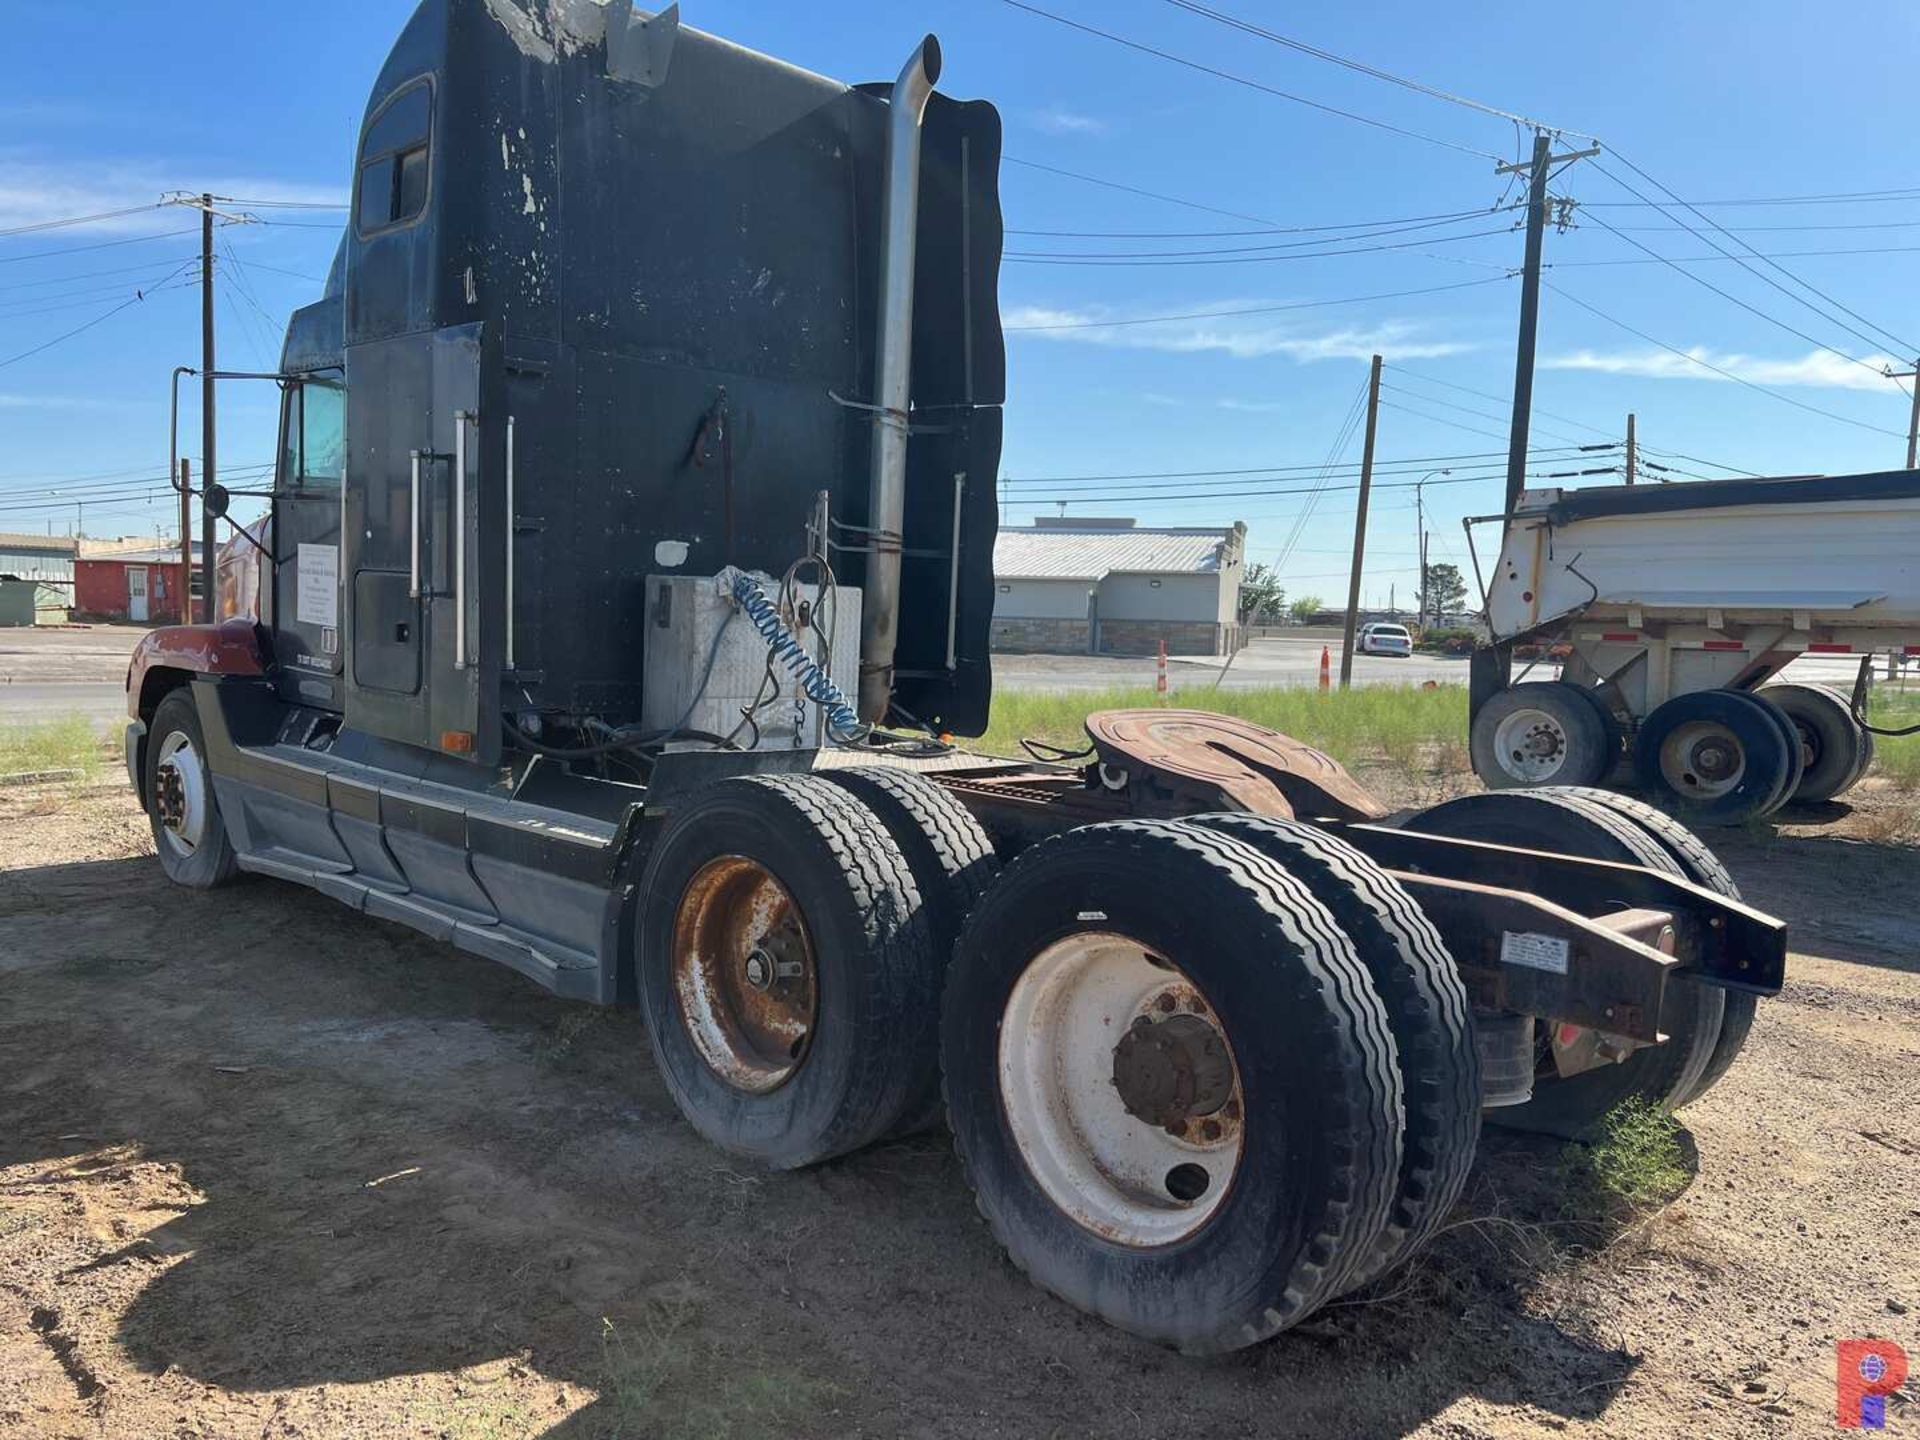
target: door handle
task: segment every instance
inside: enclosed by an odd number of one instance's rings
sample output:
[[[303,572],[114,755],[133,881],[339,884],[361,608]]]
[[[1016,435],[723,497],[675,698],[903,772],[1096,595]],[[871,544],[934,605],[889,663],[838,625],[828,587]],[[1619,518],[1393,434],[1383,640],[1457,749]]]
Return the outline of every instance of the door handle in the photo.
[[[410,541],[409,598],[417,599],[420,595],[420,537],[420,477],[422,454],[421,449],[415,448],[410,451],[410,485],[409,500],[410,522]]]
[[[505,564],[505,667],[510,672],[515,666],[514,636],[514,599],[516,524],[515,499],[515,417],[510,413],[506,419],[505,490],[506,533]]]
[[[472,414],[465,410],[455,410],[453,414],[454,426],[454,542],[455,670],[464,670],[468,663],[466,611],[466,579],[467,559],[466,532],[467,426]]]

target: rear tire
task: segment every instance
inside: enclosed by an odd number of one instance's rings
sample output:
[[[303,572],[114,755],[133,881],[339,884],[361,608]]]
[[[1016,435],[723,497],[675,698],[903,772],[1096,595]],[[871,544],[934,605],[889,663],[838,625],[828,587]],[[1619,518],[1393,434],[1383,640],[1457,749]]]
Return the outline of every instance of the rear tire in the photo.
[[[907,860],[926,911],[927,929],[935,964],[942,979],[967,916],[999,874],[1000,864],[985,832],[965,805],[953,794],[920,774],[892,767],[868,766],[824,769],[816,774],[852,794],[881,820]],[[930,1128],[942,1119],[944,1108],[936,1069],[893,1135],[909,1135]]]
[[[183,687],[170,692],[158,705],[148,732],[146,785],[147,809],[160,864],[171,881],[191,888],[205,890],[228,884],[239,874],[237,858],[222,818],[207,758],[207,750],[191,688]]]
[[[1868,735],[1853,718],[1849,704],[1835,692],[1823,686],[1803,684],[1769,684],[1759,694],[1780,709],[1795,728],[1806,760],[1804,771],[1791,799],[1796,803],[1816,803],[1839,796],[1856,783],[1866,769]]]
[[[1489,1123],[1573,1139],[1592,1138],[1607,1113],[1624,1100],[1639,1098],[1671,1110],[1695,1093],[1714,1053],[1722,1025],[1726,991],[1691,983],[1669,983],[1659,1023],[1669,1040],[1633,1050],[1624,1061],[1561,1077],[1547,1050],[1536,1068],[1534,1096],[1526,1103],[1486,1112]],[[1406,821],[1405,828],[1424,833],[1513,845],[1587,858],[1635,865],[1682,877],[1684,869],[1642,827],[1603,804],[1553,789],[1465,797],[1439,805]]]
[[[1396,1055],[1385,1012],[1349,939],[1305,887],[1244,841],[1181,821],[1096,824],[1047,839],[1020,855],[969,918],[950,974],[942,1016],[942,1064],[955,1145],[983,1216],[1014,1263],[1046,1290],[1126,1331],[1197,1354],[1238,1349],[1299,1321],[1340,1290],[1387,1223],[1398,1172],[1402,1109]],[[1175,1048],[1168,1064],[1142,1064]]]
[[[1788,747],[1772,713],[1743,692],[1708,690],[1679,695],[1659,706],[1641,726],[1635,749],[1635,767],[1642,786],[1663,805],[1696,824],[1734,825],[1763,814],[1782,789],[1790,765]]]
[[[1604,778],[1620,748],[1617,734],[1608,727],[1603,709],[1571,683],[1556,681],[1517,685],[1493,695],[1474,718],[1470,730],[1470,753],[1475,774],[1492,790],[1556,784],[1589,784]]]
[[[846,791],[815,775],[742,777],[720,781],[692,795],[669,817],[649,856],[641,886],[636,965],[638,996],[656,1063],[683,1116],[713,1144],[781,1170],[803,1166],[855,1150],[886,1135],[924,1094],[936,1064],[939,969],[910,865],[880,819]]]
[[[1760,706],[1768,715],[1780,737],[1787,760],[1786,771],[1773,798],[1761,813],[1762,817],[1774,813],[1792,801],[1803,777],[1806,757],[1800,733],[1783,708],[1755,690],[1729,690]]]
[[[1468,998],[1457,969],[1438,931],[1397,881],[1368,857],[1339,837],[1295,821],[1242,813],[1191,816],[1191,823],[1243,839],[1308,887],[1351,938],[1384,1005],[1399,1057],[1406,1120],[1397,1190],[1387,1224],[1369,1255],[1356,1267],[1348,1288],[1364,1285],[1410,1257],[1442,1223],[1459,1198],[1472,1167],[1480,1125],[1481,1098],[1478,1057]]]

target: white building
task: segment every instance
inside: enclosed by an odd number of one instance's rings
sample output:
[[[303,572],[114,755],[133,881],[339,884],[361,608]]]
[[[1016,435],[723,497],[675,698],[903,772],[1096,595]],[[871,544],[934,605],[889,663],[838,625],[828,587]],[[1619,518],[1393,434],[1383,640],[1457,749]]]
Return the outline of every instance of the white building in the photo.
[[[1246,527],[1142,527],[1130,518],[1069,517],[1037,520],[1029,527],[1000,529],[995,548],[996,597],[992,631],[993,648],[1001,652],[1152,654],[1163,641],[1169,654],[1226,654],[1237,644],[1239,592],[1243,570]]]

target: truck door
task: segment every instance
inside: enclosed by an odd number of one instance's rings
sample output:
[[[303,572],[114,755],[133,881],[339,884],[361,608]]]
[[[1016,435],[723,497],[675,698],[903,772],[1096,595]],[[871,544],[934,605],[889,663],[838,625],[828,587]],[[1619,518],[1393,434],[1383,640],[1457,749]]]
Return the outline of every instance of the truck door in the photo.
[[[266,534],[276,560],[262,575],[273,587],[271,623],[285,700],[338,711],[344,707],[340,680],[342,667],[341,500],[345,460],[345,391],[338,372],[314,376],[287,384],[283,395],[282,438],[275,483],[274,522]]]
[[[482,525],[482,506],[498,522],[497,475],[504,418],[479,412],[481,327],[477,324],[395,337],[351,347],[347,356],[348,463],[345,508],[349,644],[347,710],[349,725],[378,736],[490,762],[498,756],[499,736],[490,696],[497,687],[497,638],[480,634],[481,599],[500,578],[499,525]],[[496,538],[492,546],[480,543],[483,530]]]

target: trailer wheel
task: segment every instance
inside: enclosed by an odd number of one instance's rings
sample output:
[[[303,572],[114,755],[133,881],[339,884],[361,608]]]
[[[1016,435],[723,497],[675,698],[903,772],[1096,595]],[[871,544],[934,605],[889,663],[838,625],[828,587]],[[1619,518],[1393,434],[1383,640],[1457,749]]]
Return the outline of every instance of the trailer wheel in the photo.
[[[879,817],[906,858],[924,905],[935,967],[943,976],[968,913],[998,876],[1000,865],[989,839],[970,811],[955,795],[920,774],[883,765],[824,769],[817,774],[856,797]],[[942,1118],[944,1107],[936,1072],[929,1074],[923,1094],[910,1107],[894,1134],[911,1134],[930,1128]]]
[[[1742,898],[1735,879],[1714,853],[1694,832],[1651,805],[1613,792],[1595,789],[1571,788],[1565,793],[1603,805],[1637,824],[1669,854],[1688,880],[1735,900]],[[1700,1077],[1689,1091],[1675,1100],[1676,1106],[1691,1103],[1721,1080],[1745,1045],[1757,1008],[1757,996],[1747,991],[1723,990],[1724,1010],[1718,1038]]]
[[[1759,694],[1781,710],[1796,730],[1806,762],[1802,777],[1791,798],[1798,803],[1812,803],[1832,799],[1856,784],[1866,768],[1868,733],[1854,720],[1849,703],[1827,687],[1807,684],[1778,684],[1765,687]]]
[[[1199,1354],[1241,1348],[1298,1321],[1340,1290],[1374,1247],[1394,1201],[1403,1120],[1397,1058],[1385,1010],[1347,936],[1307,888],[1243,840],[1181,821],[1126,821],[1075,829],[1027,849],[980,902],[962,934],[942,1007],[942,1069],[956,1147],[984,1218],[1015,1264],[1053,1294],[1133,1334]]]
[[[1789,768],[1788,748],[1772,715],[1744,692],[1708,690],[1682,694],[1662,704],[1643,722],[1636,745],[1636,771],[1645,789],[1695,823],[1714,825],[1734,825],[1763,814],[1781,789]]]
[[[1473,719],[1469,739],[1473,768],[1485,785],[1495,790],[1552,784],[1590,784],[1602,778],[1611,769],[1620,749],[1618,734],[1603,707],[1570,682],[1556,681],[1517,685],[1492,696]]]
[[[221,815],[206,756],[206,747],[191,690],[182,687],[168,694],[156,709],[148,736],[147,808],[156,848],[164,872],[173,882],[197,889],[210,889],[230,882],[238,873],[237,858]]]
[[[1659,1025],[1670,1037],[1665,1043],[1635,1049],[1623,1061],[1564,1077],[1554,1067],[1549,1044],[1540,1045],[1533,1098],[1525,1103],[1488,1112],[1488,1121],[1508,1127],[1572,1138],[1590,1138],[1607,1112],[1624,1099],[1639,1098],[1673,1109],[1694,1093],[1712,1057],[1721,1031],[1726,991],[1682,980],[1668,985]],[[1424,833],[1519,846],[1581,857],[1637,865],[1682,877],[1684,868],[1658,843],[1630,819],[1599,803],[1552,789],[1462,797],[1418,814],[1404,828]],[[1545,1020],[1535,1026],[1540,1039],[1550,1041]]]
[[[1351,938],[1384,1005],[1399,1057],[1406,1120],[1397,1192],[1388,1221],[1371,1253],[1356,1267],[1349,1288],[1365,1284],[1410,1257],[1445,1219],[1462,1192],[1473,1163],[1479,1130],[1481,1099],[1479,1066],[1469,1002],[1457,968],[1438,931],[1397,881],[1368,857],[1339,837],[1300,822],[1243,813],[1192,816],[1192,823],[1244,839],[1308,887]]]
[[[670,815],[651,851],[641,884],[636,963],[638,995],[655,1060],[681,1112],[700,1134],[723,1148],[782,1169],[808,1165],[858,1148],[886,1135],[925,1092],[936,1065],[939,976],[920,895],[905,856],[878,817],[850,794],[817,776],[733,777],[696,792]]]

